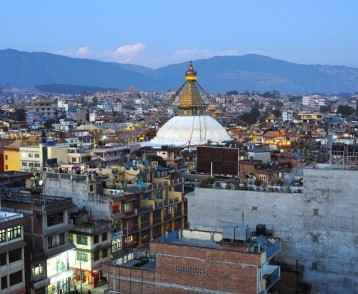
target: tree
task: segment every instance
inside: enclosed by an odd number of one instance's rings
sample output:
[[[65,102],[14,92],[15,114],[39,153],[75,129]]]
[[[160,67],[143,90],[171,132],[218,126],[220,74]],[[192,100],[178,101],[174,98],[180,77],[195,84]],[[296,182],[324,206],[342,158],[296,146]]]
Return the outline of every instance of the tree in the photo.
[[[337,111],[337,113],[342,115],[343,117],[347,117],[353,114],[354,114],[355,111],[354,108],[351,107],[347,105],[339,105]]]

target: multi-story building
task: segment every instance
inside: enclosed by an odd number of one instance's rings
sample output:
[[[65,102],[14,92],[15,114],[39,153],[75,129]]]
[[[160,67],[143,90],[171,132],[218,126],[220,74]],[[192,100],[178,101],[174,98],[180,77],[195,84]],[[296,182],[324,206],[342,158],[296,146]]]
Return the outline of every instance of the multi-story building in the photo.
[[[44,166],[46,165],[47,159],[47,148],[45,145],[41,144],[37,144],[37,145],[26,146],[22,146],[19,148],[20,154],[21,166],[21,170],[30,172],[33,171],[39,171],[43,170]]]
[[[123,160],[125,155],[129,153],[129,151],[128,147],[122,145],[119,145],[115,146],[108,146],[94,149],[93,152],[94,156],[100,159],[101,163],[105,165],[110,164],[114,164],[118,163],[122,160]]]
[[[25,219],[23,214],[19,213],[10,212],[0,209],[0,293],[5,294],[15,294],[26,293],[25,284],[25,276],[24,249],[25,245],[24,238],[24,229]]]
[[[109,261],[112,255],[111,251],[112,241],[112,227],[109,221],[92,220],[88,218],[88,214],[81,211],[73,215],[74,223],[74,227],[71,231],[70,238],[76,249],[76,256],[71,260],[70,265],[74,272],[74,276],[77,282],[89,285],[95,288],[101,281],[103,276],[102,271],[102,267],[104,263]]]
[[[180,234],[173,232],[159,240],[151,242],[149,254],[139,256],[133,255],[117,260],[106,266],[106,273],[108,277],[110,292],[115,293],[184,293],[266,293],[280,280],[280,266],[270,264],[270,260],[280,252],[281,248],[279,240],[256,233],[250,236],[243,225],[240,232],[238,228],[233,228],[236,232],[236,237],[229,233],[228,235],[214,232],[196,231],[185,231]]]
[[[28,106],[26,108],[26,121],[29,126],[34,125],[32,124],[38,123],[40,124],[57,118],[58,110],[57,103],[48,99],[36,99]]]
[[[26,249],[25,260],[25,272],[27,293],[44,293],[53,294],[62,292],[65,293],[70,290],[70,283],[73,273],[70,267],[70,262],[74,257],[73,244],[69,242],[69,232],[73,227],[69,220],[69,210],[72,206],[72,201],[69,199],[54,197],[44,195],[16,194],[1,194],[1,205],[7,209],[22,212],[28,219],[24,230],[25,232]]]
[[[108,236],[111,240],[111,255],[121,255],[124,251],[148,244],[150,240],[157,238],[169,231],[183,229],[187,223],[187,216],[186,201],[183,191],[183,179],[172,169],[159,166],[153,167],[147,163],[148,165],[124,166],[107,170],[107,174],[101,174],[93,172],[75,173],[63,173],[47,172],[44,179],[44,190],[45,194],[72,198],[75,205],[80,208],[86,208],[90,216],[95,222],[104,220],[111,222],[111,232]],[[94,233],[90,230],[86,233],[94,239]]]

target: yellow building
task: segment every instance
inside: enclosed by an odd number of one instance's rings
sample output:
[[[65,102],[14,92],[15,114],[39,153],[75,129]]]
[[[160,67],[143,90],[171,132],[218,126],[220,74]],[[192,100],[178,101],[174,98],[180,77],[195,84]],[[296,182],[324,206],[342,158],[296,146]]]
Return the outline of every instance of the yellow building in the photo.
[[[18,143],[14,143],[10,145],[9,145],[4,148],[4,171],[20,171],[21,169],[21,160],[20,147]]]

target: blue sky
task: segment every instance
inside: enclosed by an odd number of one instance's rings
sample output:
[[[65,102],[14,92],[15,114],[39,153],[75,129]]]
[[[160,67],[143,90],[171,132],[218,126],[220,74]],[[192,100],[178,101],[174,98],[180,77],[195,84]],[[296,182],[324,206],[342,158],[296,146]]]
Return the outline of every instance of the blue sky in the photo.
[[[301,63],[341,64],[358,67],[358,0],[352,0],[179,0],[18,0],[0,0],[0,48],[12,48],[28,51],[43,51],[79,57],[133,63],[157,67],[166,64],[219,55],[255,53]]]

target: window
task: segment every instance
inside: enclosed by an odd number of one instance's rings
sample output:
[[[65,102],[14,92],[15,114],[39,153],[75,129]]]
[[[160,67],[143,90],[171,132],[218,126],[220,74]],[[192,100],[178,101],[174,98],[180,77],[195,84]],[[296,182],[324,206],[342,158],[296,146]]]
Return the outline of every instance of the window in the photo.
[[[28,157],[31,158],[33,157],[32,153],[28,153]]]
[[[115,239],[117,240],[112,240],[112,252],[115,252],[120,250],[122,246],[120,245],[122,244],[121,239]]]
[[[35,158],[39,158],[40,157],[39,154],[34,154],[34,156]]]
[[[106,258],[108,255],[108,250],[107,249],[103,249],[102,252],[102,258]]]
[[[64,214],[62,211],[60,212],[49,215],[47,215],[47,225],[48,227],[63,223],[64,221]]]
[[[129,203],[124,203],[124,212],[127,213],[131,212],[132,210],[132,205]]]
[[[8,155],[5,155],[5,160],[8,160]]]
[[[22,282],[22,271],[20,271],[10,274],[10,286],[12,286]]]
[[[76,235],[76,240],[77,244],[82,245],[88,245],[88,237],[85,235]]]
[[[65,243],[65,233],[63,233],[59,235],[59,243],[60,245],[64,245]]]
[[[108,237],[107,234],[107,232],[104,232],[102,235],[102,241],[106,241]]]
[[[0,230],[0,243],[6,242],[6,231],[7,230],[4,229]]]
[[[6,265],[7,263],[7,256],[6,251],[5,253],[1,253],[0,256],[0,266]]]
[[[41,264],[37,264],[32,267],[32,278],[35,279],[43,276],[44,272],[44,266]]]
[[[7,164],[6,166],[5,164],[5,170],[8,170],[9,169]]]
[[[65,234],[63,233],[59,235],[48,236],[47,241],[48,239],[48,249],[51,249],[65,244]]]
[[[318,270],[318,262],[312,262],[311,266],[311,270],[316,271]]]
[[[99,250],[98,250],[94,252],[94,261],[100,260],[99,259]]]
[[[77,261],[86,262],[88,261],[88,254],[85,252],[77,250],[76,255],[76,257]]]
[[[99,241],[99,235],[95,235],[94,238],[94,244],[97,244]]]
[[[22,259],[22,248],[18,248],[20,249],[16,249],[9,251],[9,263],[15,262]]]
[[[1,276],[1,289],[6,289],[8,287],[7,276],[3,276],[2,278]]]
[[[315,208],[314,210],[313,208],[313,214],[314,216],[318,216],[319,214],[319,209]]]
[[[17,226],[7,229],[7,240],[10,241],[14,239],[20,238],[22,235],[22,227],[21,225],[17,225]]]

